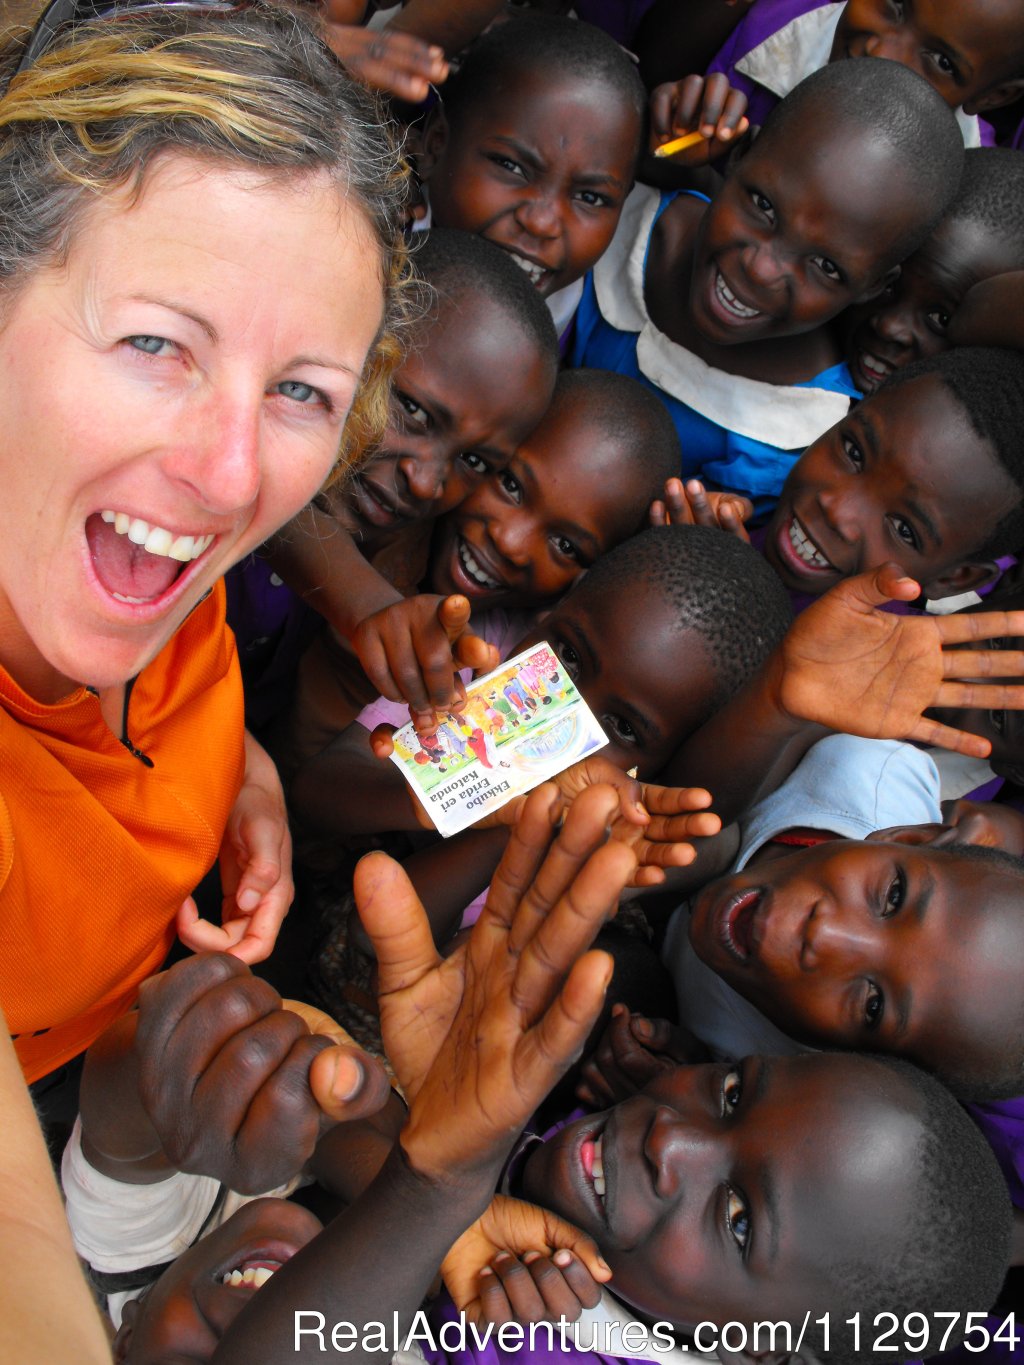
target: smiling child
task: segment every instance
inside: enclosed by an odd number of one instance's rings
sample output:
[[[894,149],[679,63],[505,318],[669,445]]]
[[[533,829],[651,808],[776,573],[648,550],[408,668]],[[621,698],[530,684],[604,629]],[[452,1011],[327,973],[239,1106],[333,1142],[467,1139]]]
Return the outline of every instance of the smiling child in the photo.
[[[893,62],[870,61],[837,65],[814,74],[781,103],[745,155],[733,158],[726,181],[710,202],[691,193],[661,196],[643,187],[633,192],[614,243],[586,283],[572,355],[574,365],[598,366],[638,377],[657,393],[673,416],[683,448],[682,475],[699,475],[713,487],[751,495],[760,511],[773,502],[797,452],[840,418],[856,394],[831,323],[846,307],[880,293],[945,212],[959,177],[964,152],[951,114],[924,81]]]
[[[611,242],[627,195],[632,188],[647,100],[632,60],[608,35],[586,23],[543,15],[518,15],[490,30],[473,45],[458,73],[449,78],[441,93],[442,103],[429,120],[417,168],[428,191],[432,222],[482,235],[510,254],[549,304],[560,334],[565,330],[579,301],[582,278]]]
[[[981,281],[1024,268],[1024,159],[1003,148],[980,148],[966,154],[961,183],[952,207],[930,237],[902,266],[899,277],[879,299],[850,312],[847,358],[855,383],[864,394],[873,394],[891,373],[916,360],[940,353],[950,345],[949,329],[965,296]]]

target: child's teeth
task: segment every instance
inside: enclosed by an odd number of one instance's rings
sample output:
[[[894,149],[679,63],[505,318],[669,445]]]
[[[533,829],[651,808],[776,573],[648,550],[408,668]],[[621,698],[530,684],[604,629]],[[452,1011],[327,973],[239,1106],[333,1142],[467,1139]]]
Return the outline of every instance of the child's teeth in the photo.
[[[745,305],[734,295],[719,272],[716,277],[715,288],[717,295],[728,311],[740,318],[747,319],[759,316],[760,310]]]
[[[604,1174],[603,1167],[603,1135],[597,1138],[594,1143],[592,1166],[592,1176],[603,1179]]]
[[[595,1174],[593,1180],[595,1192],[599,1197],[603,1197],[605,1194],[605,1181],[603,1177]]]
[[[253,1271],[253,1283],[256,1288],[261,1287],[274,1274],[273,1270],[267,1267],[260,1267]]]
[[[132,518],[126,513],[105,509],[100,514],[103,521],[114,526],[115,532],[120,535],[127,535],[132,542],[143,547],[148,553],[161,557],[169,557],[182,563],[197,559],[213,542],[213,535],[175,535],[162,527],[152,526],[140,518]]]
[[[274,1269],[266,1266],[262,1266],[254,1268],[248,1268],[243,1272],[237,1268],[224,1274],[222,1278],[222,1284],[234,1286],[244,1285],[258,1288],[265,1284],[274,1273]]]
[[[509,253],[512,259],[530,278],[532,283],[536,285],[545,272],[544,267],[514,253]]]
[[[463,568],[469,577],[480,586],[493,590],[500,588],[502,584],[487,575],[471,554],[465,543],[459,545],[459,555]]]
[[[832,568],[831,562],[819,551],[794,518],[790,523],[789,532],[789,538],[794,551],[802,561],[812,567],[824,569]]]

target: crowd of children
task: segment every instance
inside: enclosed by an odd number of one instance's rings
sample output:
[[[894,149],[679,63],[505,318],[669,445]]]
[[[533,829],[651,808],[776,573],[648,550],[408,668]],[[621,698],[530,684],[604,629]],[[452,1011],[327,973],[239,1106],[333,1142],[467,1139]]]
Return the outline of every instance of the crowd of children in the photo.
[[[772,1321],[792,1332],[772,1358],[846,1362],[938,1356],[985,1332],[984,1358],[1024,1357],[1024,1319],[1011,1312],[1024,1260],[1024,725],[1024,596],[1024,160],[1014,141],[1024,83],[1024,5],[1018,0],[649,0],[577,4],[571,16],[450,2],[475,37],[422,106],[404,105],[415,188],[408,221],[419,309],[392,381],[388,429],[367,458],[227,576],[228,612],[241,659],[248,721],[284,780],[299,870],[293,930],[259,979],[232,956],[202,953],[168,968],[89,1050],[62,1176],[68,1219],[124,1363],[322,1360],[333,1321],[349,1323],[348,1358],[498,1364],[769,1353],[720,1333]],[[440,840],[390,755],[390,731],[413,720],[421,762],[453,776],[473,763],[500,775],[518,731],[574,688],[606,732],[605,749],[479,826]],[[410,1317],[426,1301],[430,1323],[573,1319],[614,1330],[610,1345],[366,1347],[369,1326]],[[547,641],[546,668],[462,706],[472,676]],[[447,40],[429,5],[411,2],[410,33]],[[657,1321],[666,1331],[658,1351],[622,1340]]]

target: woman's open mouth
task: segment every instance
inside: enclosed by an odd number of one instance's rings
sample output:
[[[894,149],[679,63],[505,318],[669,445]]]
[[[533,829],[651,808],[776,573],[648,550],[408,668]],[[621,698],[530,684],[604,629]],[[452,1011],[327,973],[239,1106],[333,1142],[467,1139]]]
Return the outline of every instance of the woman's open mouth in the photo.
[[[193,563],[202,557],[215,539],[214,534],[173,532],[122,511],[105,509],[91,515],[86,522],[86,536],[96,577],[106,592],[117,601],[131,605],[153,605],[166,596]]]

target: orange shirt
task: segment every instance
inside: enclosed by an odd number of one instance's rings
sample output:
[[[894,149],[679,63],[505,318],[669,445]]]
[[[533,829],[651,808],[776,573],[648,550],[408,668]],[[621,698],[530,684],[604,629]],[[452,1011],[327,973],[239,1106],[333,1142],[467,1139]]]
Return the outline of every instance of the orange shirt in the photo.
[[[42,1077],[79,1053],[134,1002],[139,983],[160,966],[173,941],[175,912],[213,864],[245,769],[242,690],[233,637],[226,627],[223,583],[193,612],[129,690],[126,731],[134,747],[152,761],[151,767],[120,743],[102,718],[98,698],[84,686],[54,705],[37,704],[0,668],[0,999],[27,1081]]]

